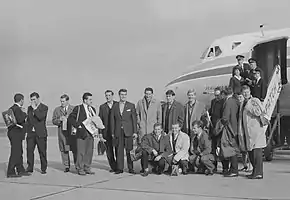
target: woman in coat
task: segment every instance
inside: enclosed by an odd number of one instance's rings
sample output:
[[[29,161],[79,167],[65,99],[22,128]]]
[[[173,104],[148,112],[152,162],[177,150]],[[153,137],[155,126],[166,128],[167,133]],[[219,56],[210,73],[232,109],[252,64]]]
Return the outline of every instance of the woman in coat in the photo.
[[[229,87],[232,88],[233,93],[236,94],[241,92],[241,88],[244,82],[244,78],[239,74],[241,74],[240,69],[238,66],[233,67],[232,76],[229,83]]]
[[[251,91],[248,85],[244,85],[242,88],[242,93],[245,99],[243,106],[242,121],[242,129],[244,133],[248,139],[245,140],[245,147],[249,154],[250,161],[253,167],[253,171],[251,175],[248,176],[248,178],[253,179],[263,179],[263,148],[266,147],[266,137],[265,132],[263,126],[261,122],[261,115],[263,115],[263,108],[260,100],[251,96]]]

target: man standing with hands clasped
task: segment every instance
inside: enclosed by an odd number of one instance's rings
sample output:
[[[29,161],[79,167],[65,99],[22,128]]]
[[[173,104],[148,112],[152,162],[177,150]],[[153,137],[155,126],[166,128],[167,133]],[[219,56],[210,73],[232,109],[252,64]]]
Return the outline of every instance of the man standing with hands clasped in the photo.
[[[48,107],[39,101],[39,94],[35,92],[34,91],[31,95],[30,93],[31,106],[28,107],[27,130],[27,139],[26,137],[27,145],[27,162],[28,166],[26,170],[27,172],[31,173],[33,172],[34,162],[34,154],[35,146],[37,146],[40,158],[41,164],[41,174],[46,174],[47,164],[47,132],[46,121],[48,109]]]
[[[135,105],[131,103],[126,100],[127,96],[127,89],[120,89],[119,92],[120,101],[118,103],[114,104],[111,113],[111,124],[110,122],[111,127],[112,137],[114,141],[117,151],[116,156],[117,164],[117,168],[115,174],[119,174],[123,173],[124,165],[124,147],[126,151],[127,164],[130,174],[135,174],[133,167],[133,162],[130,156],[130,152],[133,148],[133,138],[137,139],[137,125],[136,112]]]

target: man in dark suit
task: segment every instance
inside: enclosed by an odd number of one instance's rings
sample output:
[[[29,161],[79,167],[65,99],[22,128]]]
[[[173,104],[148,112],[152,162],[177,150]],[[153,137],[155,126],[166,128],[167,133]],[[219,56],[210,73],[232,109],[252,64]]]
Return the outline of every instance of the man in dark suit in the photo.
[[[260,74],[262,79],[264,78],[264,74],[263,70],[259,67],[258,68],[256,59],[252,58],[251,57],[248,61],[250,64],[250,70],[248,79],[246,79],[247,85],[251,87],[253,87],[255,80],[255,71],[258,70],[260,71]]]
[[[126,151],[127,163],[130,174],[135,174],[133,167],[133,163],[130,156],[130,152],[133,148],[133,138],[137,139],[137,117],[136,112],[135,105],[131,103],[126,100],[127,96],[127,89],[120,89],[119,92],[120,101],[114,105],[112,109],[110,119],[111,117],[111,130],[113,139],[114,139],[117,151],[116,157],[117,163],[117,169],[115,173],[118,174],[123,173],[124,165],[124,147]]]
[[[144,171],[141,175],[145,177],[149,175],[149,170],[148,165],[149,163],[154,167],[152,171],[155,171],[159,176],[164,171],[166,163],[171,165],[171,160],[172,160],[169,156],[173,153],[172,148],[170,142],[169,136],[162,133],[162,127],[161,123],[155,123],[153,127],[154,131],[151,133],[145,134],[145,136],[143,137],[141,142],[142,152],[141,164]]]
[[[25,172],[25,170],[23,164],[23,150],[22,141],[24,140],[25,136],[25,122],[27,115],[24,108],[22,107],[24,103],[24,96],[21,94],[15,94],[14,99],[15,104],[10,108],[13,112],[16,120],[16,124],[8,128],[8,136],[10,143],[11,147],[10,156],[8,164],[7,174],[7,178],[13,178],[30,175],[29,173]],[[15,169],[16,168],[17,173],[16,175]]]
[[[251,90],[252,96],[257,98],[262,102],[263,102],[266,96],[267,91],[267,87],[266,84],[264,80],[261,76],[261,71],[260,69],[256,69],[254,72],[255,81],[253,83]]]
[[[26,137],[27,145],[27,162],[28,166],[26,170],[31,173],[33,172],[34,164],[34,154],[35,146],[37,146],[40,158],[41,164],[41,172],[42,174],[46,174],[47,164],[47,130],[46,123],[48,108],[47,106],[40,102],[39,95],[38,93],[34,92],[30,94],[31,106],[28,107],[27,130],[27,139]]]
[[[105,140],[106,149],[106,153],[109,164],[111,168],[110,172],[115,172],[117,169],[115,155],[113,145],[111,129],[110,120],[112,108],[117,102],[113,100],[113,95],[114,95],[113,91],[109,90],[108,89],[105,93],[105,97],[107,102],[99,106],[99,116],[101,119],[105,127],[104,129],[100,130],[103,137],[106,141]]]
[[[237,66],[239,67],[241,74],[241,75],[244,79],[249,78],[249,76],[251,68],[249,64],[245,63],[244,62],[244,58],[246,58],[242,55],[237,55],[236,58],[238,63]]]
[[[166,95],[167,103],[163,104],[162,107],[162,127],[167,135],[172,128],[172,124],[174,124],[179,123],[180,127],[183,127],[184,117],[184,106],[180,103],[175,100],[175,94],[173,90],[168,90],[166,93]]]
[[[223,110],[222,119],[222,123],[225,125],[230,125],[232,128],[235,135],[235,137],[237,137],[238,127],[238,109],[239,109],[237,100],[233,95],[232,89],[228,86],[225,91],[227,96],[224,103]],[[224,173],[225,171],[225,176],[230,177],[234,177],[238,176],[238,160],[237,155],[231,157],[227,160],[222,161],[223,167]],[[228,170],[229,166],[229,162],[231,163],[230,170],[229,172]]]
[[[86,119],[90,118],[96,115],[96,110],[92,106],[92,94],[90,93],[84,93],[82,99],[83,99],[83,103],[82,104],[75,107],[70,115],[69,114],[68,120],[75,130],[76,134],[77,142],[77,155],[76,168],[78,172],[78,174],[83,176],[87,174],[93,175],[95,173],[91,171],[91,165],[92,161],[94,144],[94,140],[93,136],[85,127],[83,123]]]

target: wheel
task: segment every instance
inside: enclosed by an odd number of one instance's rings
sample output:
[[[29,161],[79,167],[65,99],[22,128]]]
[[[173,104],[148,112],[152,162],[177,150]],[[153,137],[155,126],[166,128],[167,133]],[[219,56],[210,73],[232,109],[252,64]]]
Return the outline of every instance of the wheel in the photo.
[[[272,161],[273,159],[273,153],[274,155],[272,145],[268,145],[268,146],[264,148],[264,156],[266,161]]]

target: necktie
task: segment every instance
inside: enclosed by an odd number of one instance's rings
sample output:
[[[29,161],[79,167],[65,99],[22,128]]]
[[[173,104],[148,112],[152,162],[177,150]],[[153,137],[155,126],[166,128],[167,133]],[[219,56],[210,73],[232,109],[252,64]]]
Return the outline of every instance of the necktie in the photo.
[[[92,117],[93,116],[93,112],[91,107],[88,107],[89,113],[90,116],[88,117]]]
[[[66,117],[67,113],[67,109],[68,108],[64,107],[64,114]]]

